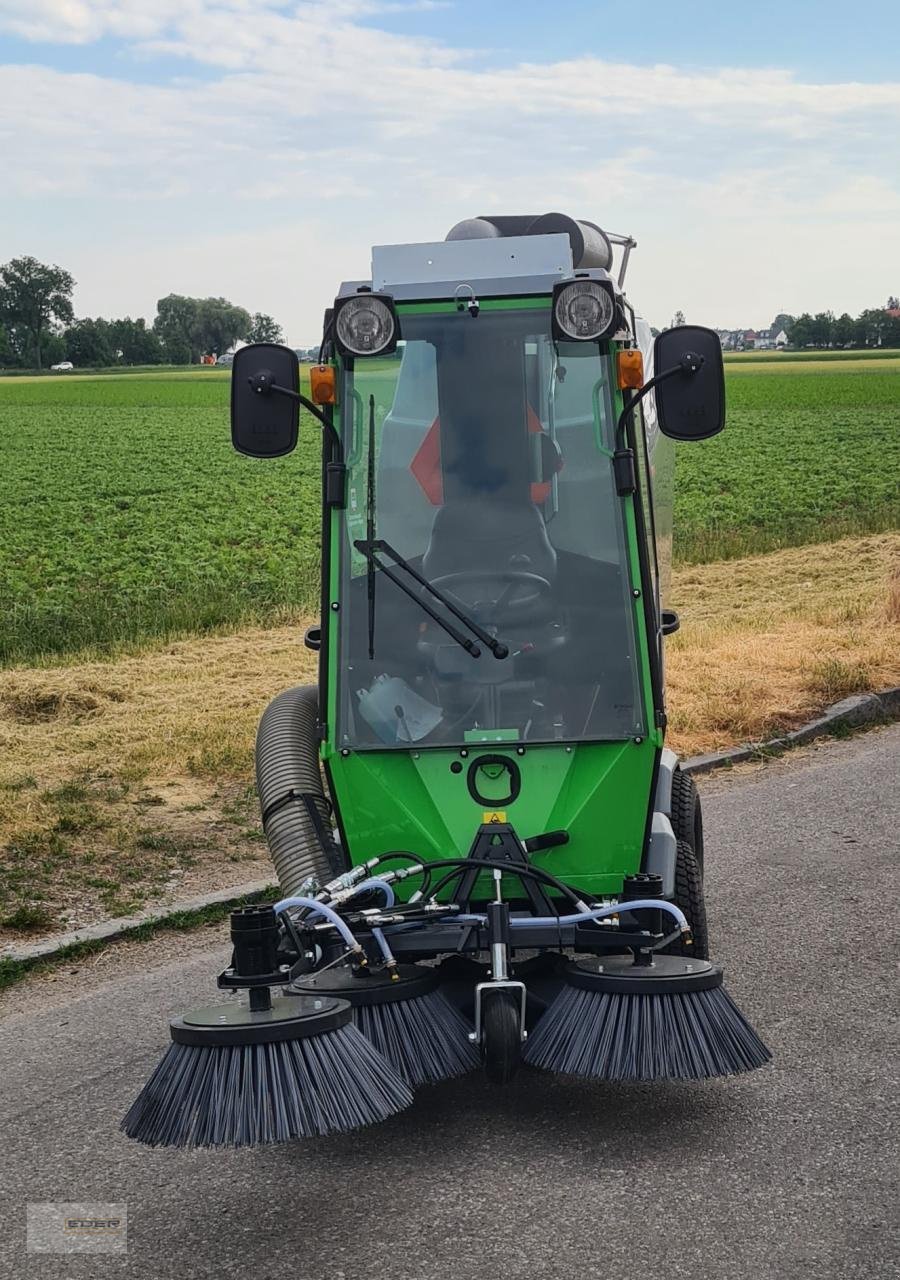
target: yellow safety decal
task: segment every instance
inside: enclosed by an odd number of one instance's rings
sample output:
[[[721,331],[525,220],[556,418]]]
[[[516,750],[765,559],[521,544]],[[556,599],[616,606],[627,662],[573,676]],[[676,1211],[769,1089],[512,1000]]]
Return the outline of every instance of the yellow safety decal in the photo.
[[[483,811],[483,824],[505,824],[507,821],[507,816],[505,811]]]

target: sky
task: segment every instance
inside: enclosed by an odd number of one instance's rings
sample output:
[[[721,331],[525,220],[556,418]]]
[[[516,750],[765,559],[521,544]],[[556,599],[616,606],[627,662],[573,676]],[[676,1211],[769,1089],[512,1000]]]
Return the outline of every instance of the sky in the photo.
[[[900,292],[900,4],[876,0],[854,9],[833,0],[748,0],[742,5],[645,0],[639,5],[571,0],[566,5],[498,0],[0,0],[0,262],[26,253],[62,265],[75,275],[77,316],[154,316],[157,299],[170,292],[219,297],[276,316],[293,345],[313,345],[341,280],[368,277],[372,244],[441,240],[456,221],[477,214],[567,212],[638,240],[626,283],[631,300],[657,326],[682,309],[689,321],[720,327],[763,327],[779,312],[860,311]]]

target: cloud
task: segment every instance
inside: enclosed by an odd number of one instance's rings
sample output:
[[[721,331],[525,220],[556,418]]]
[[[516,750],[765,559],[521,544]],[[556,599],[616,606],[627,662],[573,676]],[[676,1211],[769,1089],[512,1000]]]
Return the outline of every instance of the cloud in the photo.
[[[643,248],[633,270],[661,299],[653,318],[692,298],[712,309],[718,284],[737,277],[748,298],[759,297],[763,283],[784,291],[783,272],[810,287],[822,265],[829,227],[843,232],[855,213],[880,229],[857,260],[853,290],[874,289],[894,233],[900,187],[885,163],[885,145],[900,125],[900,84],[807,83],[785,69],[691,69],[610,62],[595,56],[503,66],[491,54],[379,29],[378,15],[412,6],[374,0],[153,0],[32,0],[28,6],[0,0],[0,27],[35,42],[35,64],[5,67],[0,78],[0,142],[6,158],[6,240],[56,239],[50,257],[62,261],[67,246],[99,235],[113,255],[129,247],[131,269],[159,276],[169,256],[188,262],[183,246],[220,240],[243,250],[256,238],[317,235],[316,271],[301,254],[301,299],[293,282],[284,281],[280,308],[304,340],[322,310],[321,280],[348,274],[345,257],[376,241],[439,238],[456,219],[482,211],[564,209],[639,235]],[[116,42],[115,75],[75,74],[40,65],[41,42],[85,44],[104,39]],[[714,252],[709,281],[685,280],[683,262],[688,246],[693,263]],[[136,59],[170,72],[159,84],[128,79]],[[745,271],[747,242],[764,247],[765,271]],[[219,259],[224,282],[240,273],[225,253]],[[779,305],[815,306],[818,300],[778,298]]]

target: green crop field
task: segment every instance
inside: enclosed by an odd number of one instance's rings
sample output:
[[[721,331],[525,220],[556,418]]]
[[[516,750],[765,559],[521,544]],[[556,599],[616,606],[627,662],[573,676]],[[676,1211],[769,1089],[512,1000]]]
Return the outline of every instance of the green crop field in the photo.
[[[231,449],[227,425],[228,372],[197,372],[0,379],[0,464],[4,481],[0,517],[0,663],[26,662],[78,650],[136,644],[142,639],[284,618],[315,607],[319,509],[318,426],[304,414],[300,449],[288,458],[263,463],[238,456]],[[780,367],[764,362],[728,367],[729,425],[720,438],[678,450],[676,556],[683,561],[710,560],[900,525],[900,361],[825,361]]]

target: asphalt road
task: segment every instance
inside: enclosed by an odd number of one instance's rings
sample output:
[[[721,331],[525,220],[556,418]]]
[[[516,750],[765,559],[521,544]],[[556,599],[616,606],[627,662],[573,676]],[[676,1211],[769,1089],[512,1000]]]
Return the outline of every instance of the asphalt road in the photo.
[[[183,1153],[142,1149],[117,1133],[117,1122],[165,1046],[168,1015],[205,998],[224,953],[204,946],[147,973],[132,969],[79,994],[77,983],[31,987],[0,1026],[0,1182],[6,1198],[0,1272],[4,1277],[208,1277],[250,1280],[552,1280],[582,1276],[637,1280],[653,1277],[874,1280],[900,1275],[897,1118],[896,963],[900,846],[900,725],[754,770],[717,777],[704,785],[713,954],[726,965],[729,988],[773,1049],[775,1064],[751,1076],[694,1085],[608,1087],[525,1074],[505,1093],[474,1076],[421,1094],[414,1109],[379,1127],[342,1138],[249,1151]],[[127,1258],[25,1253],[25,1203],[48,1200],[127,1202],[131,1227]]]

